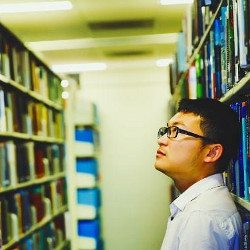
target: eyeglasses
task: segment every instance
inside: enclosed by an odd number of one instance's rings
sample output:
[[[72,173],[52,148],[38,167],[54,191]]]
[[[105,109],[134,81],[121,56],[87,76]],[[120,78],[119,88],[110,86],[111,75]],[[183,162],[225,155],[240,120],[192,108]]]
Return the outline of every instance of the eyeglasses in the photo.
[[[212,143],[216,142],[212,139],[205,137],[202,136],[185,130],[178,128],[180,127],[175,126],[172,126],[168,127],[161,127],[158,132],[158,139],[164,135],[166,134],[168,138],[176,138],[178,136],[178,132],[179,133],[191,136],[197,138],[199,138],[205,140],[209,142],[214,142]]]

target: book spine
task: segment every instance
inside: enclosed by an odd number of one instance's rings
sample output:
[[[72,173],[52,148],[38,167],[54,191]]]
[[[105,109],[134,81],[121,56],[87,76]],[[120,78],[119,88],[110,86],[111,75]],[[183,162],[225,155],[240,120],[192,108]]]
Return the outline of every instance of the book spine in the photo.
[[[218,18],[216,18],[214,22],[214,42],[215,68],[215,83],[216,81],[215,90],[215,97],[217,98],[221,97],[222,93],[221,86],[221,28],[220,19]]]
[[[248,184],[249,178],[248,166],[247,157],[247,143],[246,118],[246,102],[242,102],[242,114],[241,118],[242,132],[242,156],[244,176],[244,198],[247,200],[249,200],[249,182]]]

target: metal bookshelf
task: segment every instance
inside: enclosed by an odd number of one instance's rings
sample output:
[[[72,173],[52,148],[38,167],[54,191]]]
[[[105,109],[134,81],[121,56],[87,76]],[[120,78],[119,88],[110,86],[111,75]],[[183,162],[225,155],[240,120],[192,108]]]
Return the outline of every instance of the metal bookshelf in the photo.
[[[244,198],[239,197],[236,195],[232,193],[231,194],[231,195],[236,203],[243,207],[249,211],[250,211],[250,202],[246,200],[242,199]]]

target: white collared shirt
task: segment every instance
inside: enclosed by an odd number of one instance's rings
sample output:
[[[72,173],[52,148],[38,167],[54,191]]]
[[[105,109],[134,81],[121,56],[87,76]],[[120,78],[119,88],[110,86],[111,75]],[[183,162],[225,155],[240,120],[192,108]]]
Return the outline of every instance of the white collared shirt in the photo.
[[[239,241],[241,230],[241,219],[236,207],[227,188],[224,184],[223,179],[221,174],[215,174],[201,180],[190,187],[175,200],[170,205],[170,209],[171,215],[168,220],[167,230],[160,250],[234,250],[239,249]]]

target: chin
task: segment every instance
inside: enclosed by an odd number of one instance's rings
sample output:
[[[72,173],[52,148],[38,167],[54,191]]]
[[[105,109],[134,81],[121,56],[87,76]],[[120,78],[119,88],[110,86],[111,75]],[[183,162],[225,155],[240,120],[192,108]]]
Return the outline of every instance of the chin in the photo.
[[[163,167],[159,166],[156,162],[155,164],[155,169],[165,174],[166,174],[166,173]]]

